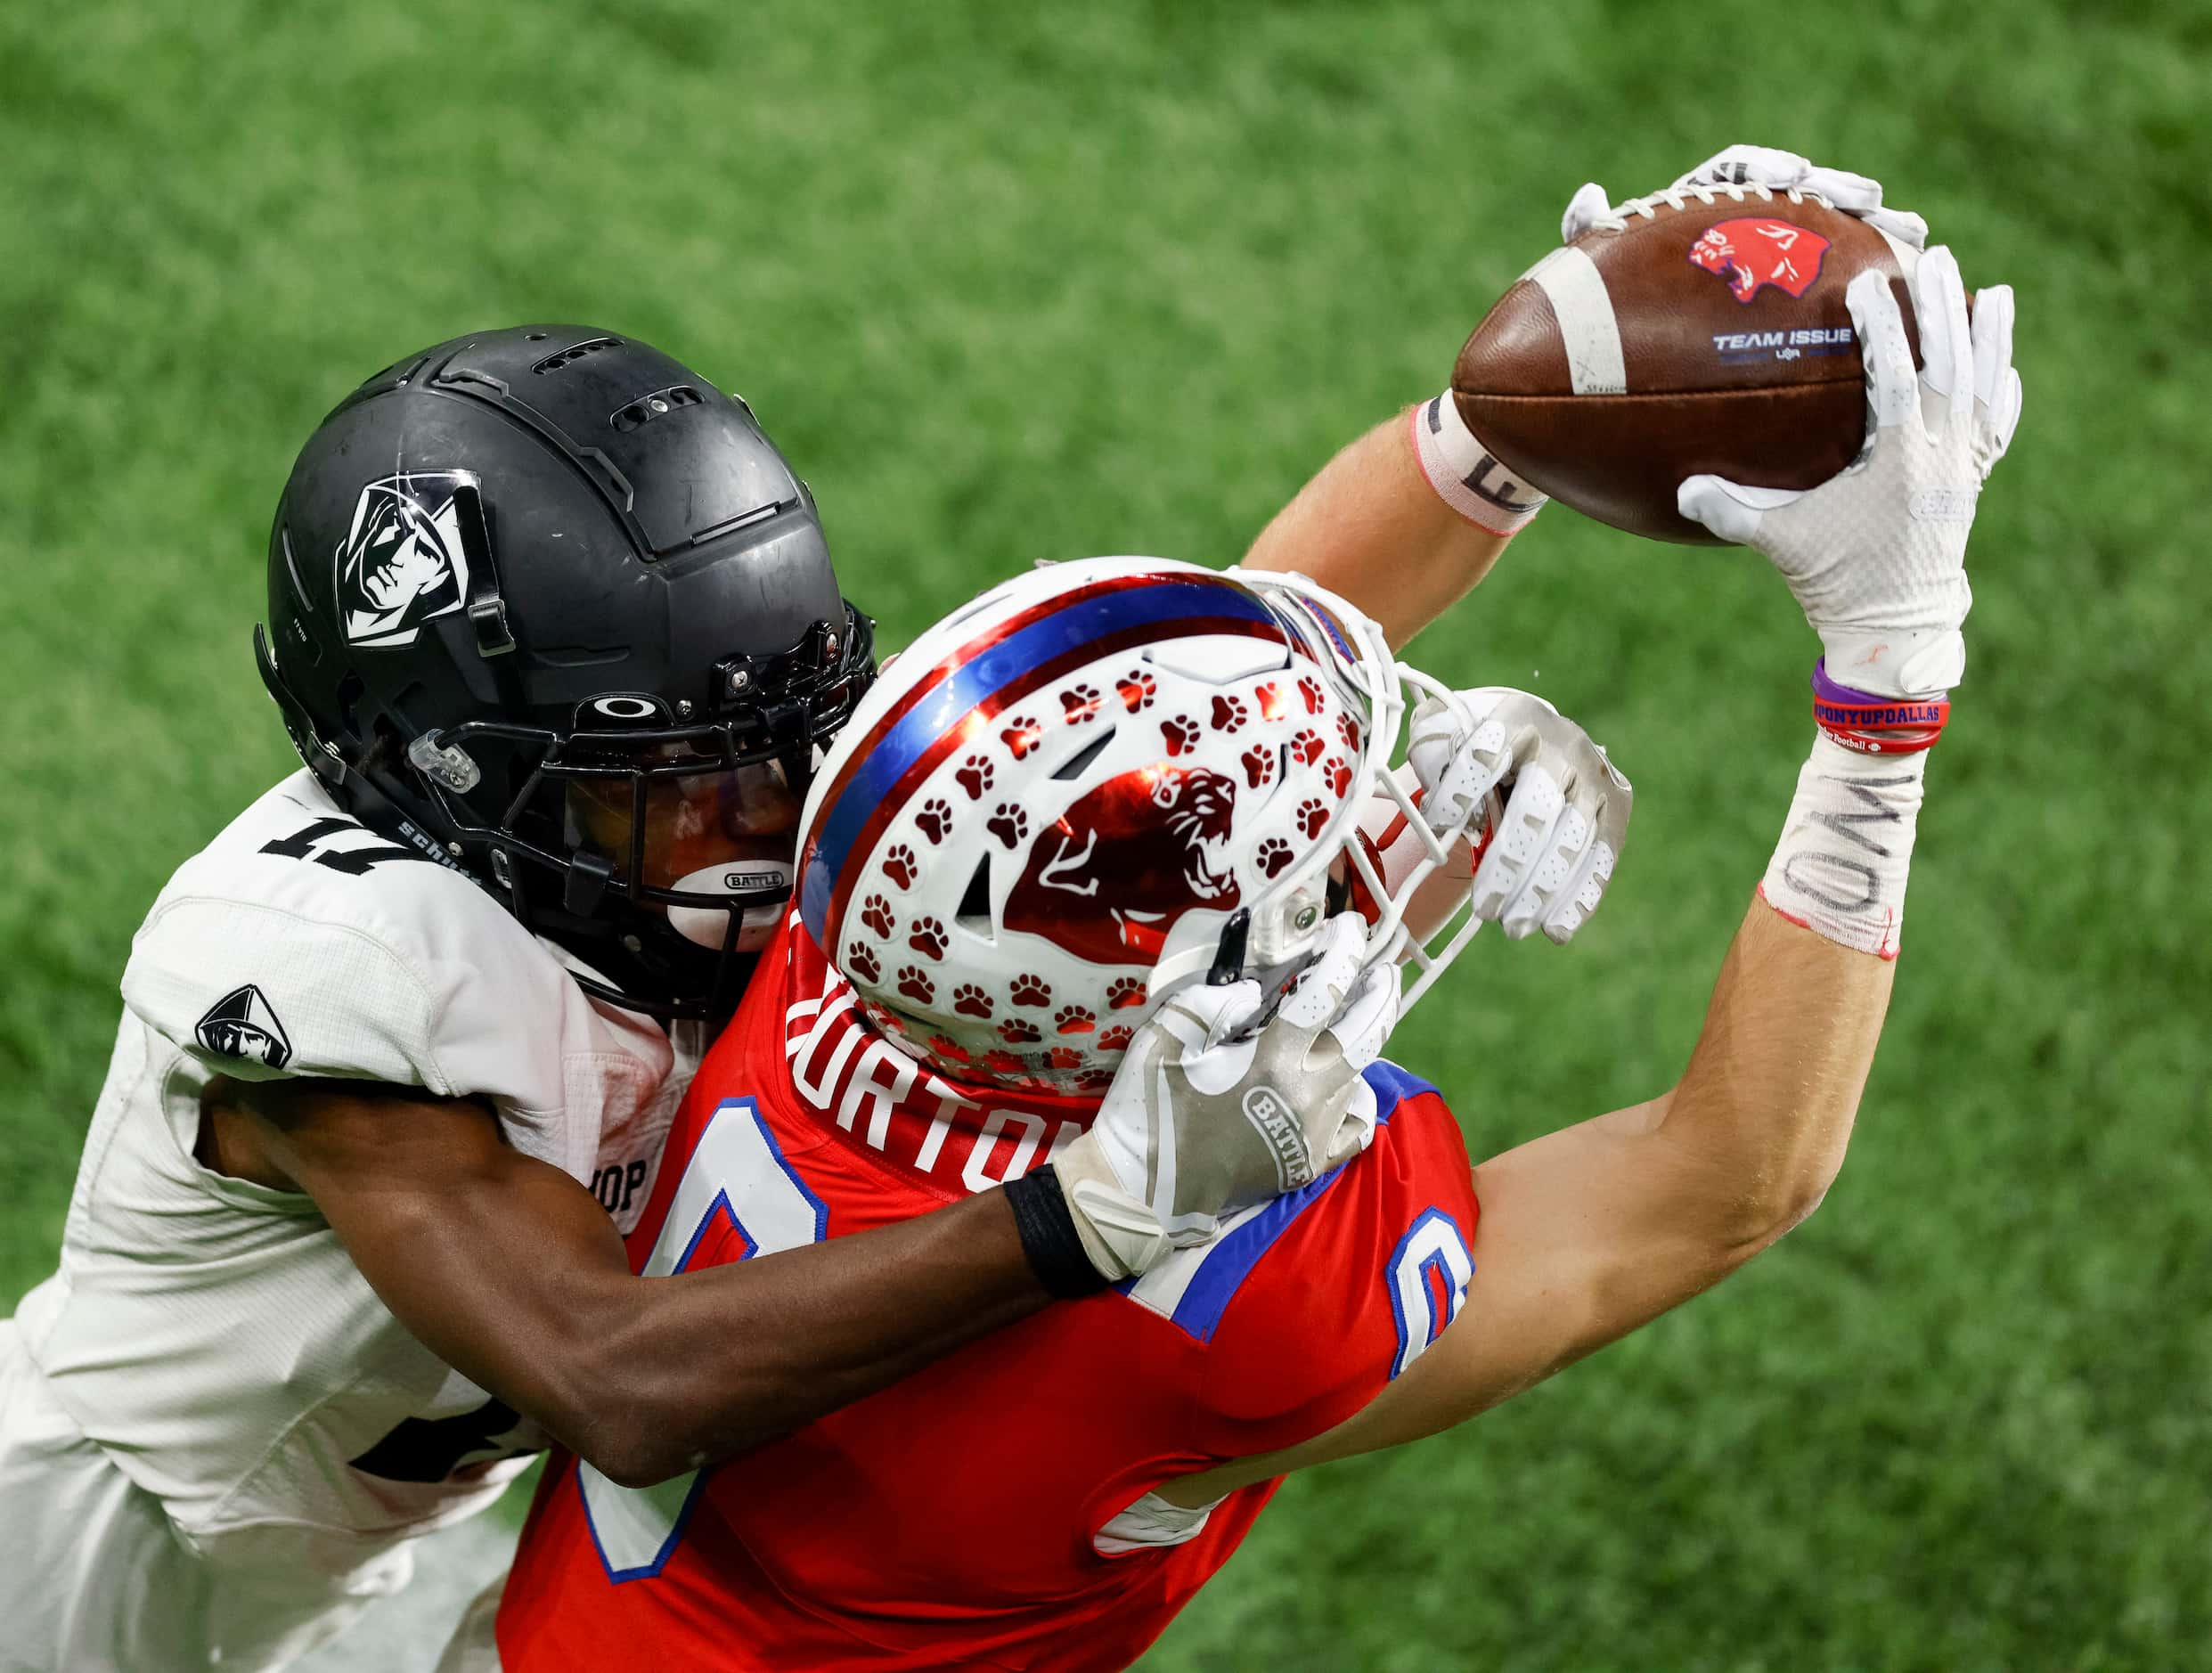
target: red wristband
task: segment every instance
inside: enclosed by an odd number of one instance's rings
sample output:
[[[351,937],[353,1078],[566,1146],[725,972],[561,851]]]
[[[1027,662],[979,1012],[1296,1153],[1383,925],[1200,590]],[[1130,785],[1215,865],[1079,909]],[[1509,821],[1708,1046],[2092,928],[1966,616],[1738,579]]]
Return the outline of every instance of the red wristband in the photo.
[[[1824,657],[1817,661],[1811,679],[1814,716],[1822,731],[1839,745],[1864,754],[1904,754],[1926,750],[1934,745],[1950,717],[1948,697],[1916,698],[1884,697],[1843,686],[1825,674]]]

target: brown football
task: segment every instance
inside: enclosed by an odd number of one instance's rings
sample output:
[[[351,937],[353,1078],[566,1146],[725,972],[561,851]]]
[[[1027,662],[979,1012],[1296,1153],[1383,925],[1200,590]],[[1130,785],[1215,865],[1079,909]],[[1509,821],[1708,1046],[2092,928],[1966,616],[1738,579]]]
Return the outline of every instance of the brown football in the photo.
[[[1680,543],[1713,543],[1712,535],[1677,513],[1676,487],[1685,477],[1707,472],[1753,486],[1808,489],[1843,469],[1864,445],[1866,415],[1860,355],[1844,296],[1851,278],[1870,266],[1890,275],[1917,361],[1917,336],[1899,263],[1914,256],[1864,222],[1808,198],[1797,202],[1753,188],[1676,208],[1659,199],[1616,231],[1600,227],[1546,257],[1512,286],[1471,334],[1457,362],[1452,387],[1462,417],[1498,458],[1539,488],[1586,514],[1633,533]]]

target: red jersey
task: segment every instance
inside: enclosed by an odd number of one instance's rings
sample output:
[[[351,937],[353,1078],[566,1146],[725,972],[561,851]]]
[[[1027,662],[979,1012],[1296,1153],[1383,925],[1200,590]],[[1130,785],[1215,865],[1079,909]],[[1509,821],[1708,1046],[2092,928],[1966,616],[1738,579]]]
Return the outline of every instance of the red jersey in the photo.
[[[812,1669],[1120,1668],[1136,1658],[1237,1547],[1277,1483],[1233,1492],[1196,1525],[1163,1530],[1147,1495],[1170,1479],[1315,1437],[1356,1413],[1436,1336],[1465,1302],[1477,1209],[1463,1136],[1435,1089],[1385,1063],[1367,1073],[1379,1127],[1368,1151],[1302,1190],[1234,1218],[1212,1241],[1109,1292],[1054,1306],[759,1451],[648,1490],[622,1489],[564,1451],[550,1457],[497,1617],[507,1673],[665,1668]],[[634,1269],[649,1276],[739,1259],[899,1220],[1023,1173],[1083,1129],[1095,1106],[952,1086],[894,1049],[853,1016],[852,993],[794,920],[769,950],[738,1017],[710,1053],[677,1119],[648,1210],[629,1242]]]

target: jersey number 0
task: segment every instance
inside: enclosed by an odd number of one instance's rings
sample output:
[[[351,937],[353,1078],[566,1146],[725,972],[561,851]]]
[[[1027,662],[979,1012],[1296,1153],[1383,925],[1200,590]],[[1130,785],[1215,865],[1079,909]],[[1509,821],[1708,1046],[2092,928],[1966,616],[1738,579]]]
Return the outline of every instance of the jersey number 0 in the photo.
[[[828,1210],[786,1161],[750,1098],[723,1099],[709,1119],[686,1165],[641,1277],[665,1277],[685,1270],[711,1233],[721,1230],[737,1239],[736,1260],[820,1242],[827,1235]],[[610,1579],[617,1583],[657,1575],[674,1548],[705,1477],[697,1470],[648,1489],[624,1489],[580,1459],[576,1477],[596,1545]]]

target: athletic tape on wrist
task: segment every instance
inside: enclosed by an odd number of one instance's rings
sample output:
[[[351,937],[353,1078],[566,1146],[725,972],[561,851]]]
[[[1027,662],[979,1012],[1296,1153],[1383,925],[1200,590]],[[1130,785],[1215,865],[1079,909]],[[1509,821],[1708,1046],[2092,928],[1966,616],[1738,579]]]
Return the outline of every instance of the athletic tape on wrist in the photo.
[[[1049,1163],[1008,1182],[1003,1187],[1026,1256],[1046,1290],[1057,1299],[1076,1299],[1106,1288],[1109,1284],[1086,1253],[1054,1170]]]
[[[1498,461],[1466,426],[1449,389],[1411,411],[1410,426],[1416,459],[1433,491],[1461,517],[1501,537],[1510,536],[1533,518],[1548,499]]]
[[[1857,753],[1820,731],[1800,775],[1783,835],[1759,886],[1759,896],[1783,917],[1842,945],[1888,959],[1898,955],[1907,876],[1922,796],[1925,751],[1888,757]]]
[[[1811,678],[1813,716],[1823,732],[1840,746],[1866,755],[1900,755],[1924,751],[1934,745],[1949,719],[1950,705],[1947,697],[1913,698],[1886,697],[1846,687],[1826,674],[1824,657],[1816,661]]]

